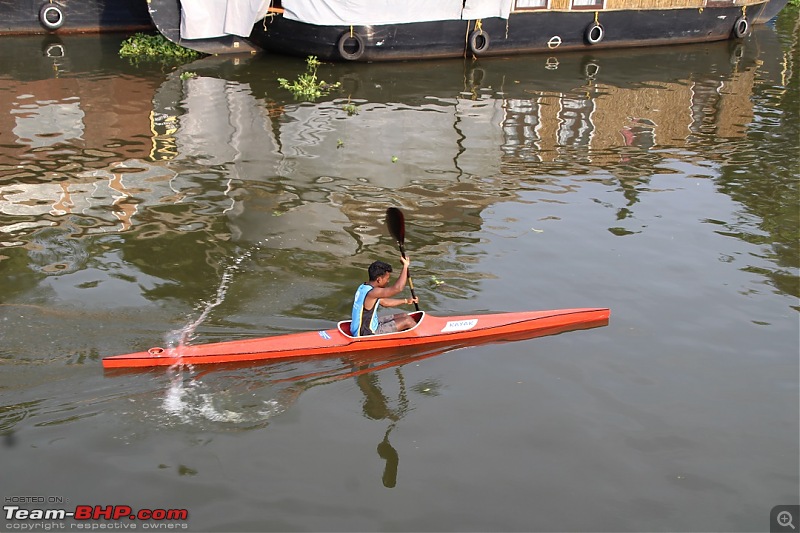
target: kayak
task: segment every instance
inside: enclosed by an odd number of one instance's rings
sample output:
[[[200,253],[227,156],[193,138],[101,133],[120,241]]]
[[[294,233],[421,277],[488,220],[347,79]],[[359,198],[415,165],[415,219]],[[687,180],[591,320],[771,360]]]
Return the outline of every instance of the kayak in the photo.
[[[517,340],[575,329],[584,329],[607,324],[611,311],[606,308],[578,308],[558,310],[517,312],[440,317],[421,311],[409,313],[417,323],[410,329],[399,332],[358,337],[350,336],[350,321],[341,321],[333,329],[286,334],[268,337],[188,346],[184,345],[169,348],[153,347],[146,351],[105,357],[102,362],[104,368],[127,368],[220,363],[228,363],[326,356],[344,356],[356,353],[375,352],[402,348],[441,345],[457,348],[488,341]]]

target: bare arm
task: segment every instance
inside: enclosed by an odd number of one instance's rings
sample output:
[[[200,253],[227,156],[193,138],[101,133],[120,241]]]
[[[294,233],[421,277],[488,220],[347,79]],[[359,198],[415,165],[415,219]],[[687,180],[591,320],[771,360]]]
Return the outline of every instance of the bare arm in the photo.
[[[403,305],[407,305],[419,302],[418,297],[414,297],[412,298],[398,299],[386,298],[382,298],[380,302],[382,307],[395,307]]]
[[[402,291],[406,284],[408,276],[408,268],[410,261],[407,257],[400,257],[403,264],[402,270],[396,281],[391,286],[383,287],[376,287],[369,291],[365,300],[365,306],[370,310],[374,305],[374,301],[380,299],[383,307],[394,307],[418,301],[416,298],[412,299],[395,299],[391,298]]]

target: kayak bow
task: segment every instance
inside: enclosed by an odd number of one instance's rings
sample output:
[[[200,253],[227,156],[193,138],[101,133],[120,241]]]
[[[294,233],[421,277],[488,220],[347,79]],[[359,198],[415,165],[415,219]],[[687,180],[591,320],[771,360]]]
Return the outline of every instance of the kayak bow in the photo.
[[[421,311],[410,313],[417,323],[413,328],[400,332],[359,337],[349,335],[349,321],[338,322],[337,328],[252,339],[167,348],[155,347],[143,352],[105,357],[102,362],[104,368],[129,368],[189,364],[230,363],[265,360],[274,360],[305,357],[333,356],[427,345],[444,345],[456,347],[487,341],[520,340],[549,333],[607,325],[610,312],[608,308],[582,308],[572,309],[439,317]]]

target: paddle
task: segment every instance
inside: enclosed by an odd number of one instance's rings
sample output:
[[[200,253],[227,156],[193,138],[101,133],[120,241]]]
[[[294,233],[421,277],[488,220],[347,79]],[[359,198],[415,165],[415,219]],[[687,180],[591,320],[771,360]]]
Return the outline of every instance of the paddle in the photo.
[[[397,242],[402,257],[405,258],[406,256],[404,249],[405,225],[403,212],[399,209],[394,207],[388,207],[386,214],[387,225],[390,232]],[[410,271],[410,268],[407,272],[407,276],[412,298],[416,298]],[[416,311],[419,311],[419,306],[417,302],[414,303]]]

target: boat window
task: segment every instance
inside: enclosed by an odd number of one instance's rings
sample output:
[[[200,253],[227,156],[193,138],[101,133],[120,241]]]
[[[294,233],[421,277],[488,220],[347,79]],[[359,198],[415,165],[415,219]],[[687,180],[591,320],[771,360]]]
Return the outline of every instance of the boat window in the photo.
[[[604,7],[605,0],[572,0],[572,9],[603,9]]]
[[[550,0],[516,0],[515,5],[515,10],[524,10],[547,9],[550,7]]]

